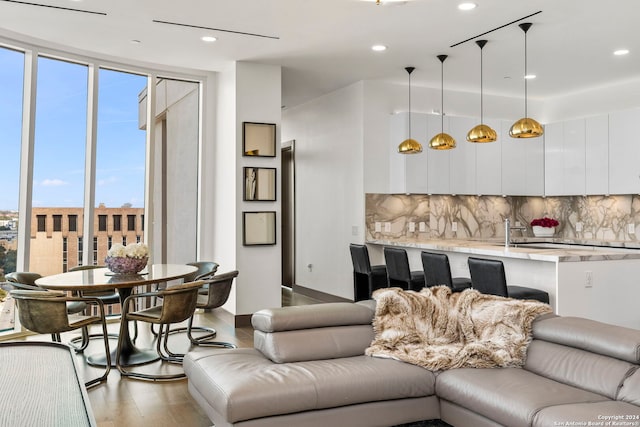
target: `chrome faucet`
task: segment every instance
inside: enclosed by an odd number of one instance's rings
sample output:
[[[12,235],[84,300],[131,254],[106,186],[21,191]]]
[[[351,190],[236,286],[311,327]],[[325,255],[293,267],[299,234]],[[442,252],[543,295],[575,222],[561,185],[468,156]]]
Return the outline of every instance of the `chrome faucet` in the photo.
[[[511,231],[514,230],[518,230],[522,231],[526,230],[526,226],[511,226],[509,218],[505,218],[505,248],[509,248],[511,243]]]

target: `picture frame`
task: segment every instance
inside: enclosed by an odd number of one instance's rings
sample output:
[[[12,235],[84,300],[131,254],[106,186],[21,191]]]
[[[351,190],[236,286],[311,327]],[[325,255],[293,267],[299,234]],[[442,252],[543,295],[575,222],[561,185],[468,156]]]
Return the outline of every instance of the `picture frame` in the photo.
[[[243,122],[243,156],[256,157],[276,157],[276,125],[271,123]]]
[[[243,174],[244,188],[243,197],[243,201],[276,201],[276,168],[248,167],[243,167]]]
[[[243,212],[243,246],[276,245],[276,211],[261,211],[259,212]]]

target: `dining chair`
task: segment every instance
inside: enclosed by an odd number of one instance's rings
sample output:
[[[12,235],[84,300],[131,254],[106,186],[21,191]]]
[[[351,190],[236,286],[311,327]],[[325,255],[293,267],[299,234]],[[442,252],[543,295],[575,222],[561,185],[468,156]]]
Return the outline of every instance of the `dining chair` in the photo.
[[[383,250],[388,274],[389,286],[395,286],[400,287],[405,290],[413,290],[418,291],[425,287],[424,271],[411,271],[406,250],[400,248],[388,247],[384,247]]]
[[[350,251],[353,267],[354,293],[354,301],[357,301],[370,299],[372,294],[376,289],[388,287],[387,269],[385,265],[371,265],[368,250],[365,245],[357,244],[350,244]]]
[[[120,309],[120,298],[119,294],[115,288],[111,289],[96,291],[82,291],[80,295],[89,297],[98,298],[102,301],[105,306],[116,306]],[[90,270],[106,267],[99,265],[79,265],[68,269],[68,272]],[[135,341],[138,335],[138,331],[137,322],[134,322],[134,334],[132,338]],[[89,334],[87,339],[101,338],[101,334]],[[71,340],[71,343],[77,344],[81,337],[77,337]],[[111,338],[117,339],[118,335],[116,334],[109,334],[110,339]],[[112,311],[106,309],[105,307],[105,311]],[[110,313],[106,315],[112,314]]]
[[[31,272],[12,272],[5,275],[6,280],[11,284],[14,289],[31,290],[47,292],[47,290],[35,284],[36,280],[42,277],[40,274]],[[81,352],[85,350],[89,343],[89,334],[87,328],[82,328],[81,336],[71,340],[70,344],[76,352]],[[67,310],[67,314],[76,314],[84,312],[87,308],[87,303],[83,301],[75,301],[71,300],[66,302]],[[81,344],[77,344],[79,340]]]
[[[205,280],[211,278],[216,272],[219,266],[217,263],[210,261],[198,261],[187,263],[187,265],[194,266],[198,269],[197,270],[183,278],[183,283],[199,280]],[[208,293],[208,284],[205,284],[199,291],[200,294],[205,295]],[[155,290],[166,289],[166,283],[161,283],[156,286]],[[186,330],[185,328],[182,328],[170,331],[170,333],[180,332]],[[151,323],[151,332],[155,335],[157,335],[153,327]],[[152,304],[156,304],[155,298]]]
[[[123,315],[120,328],[120,336],[116,353],[116,366],[122,376],[150,380],[169,380],[185,378],[184,372],[176,374],[151,374],[126,370],[121,361],[121,355],[124,343],[124,332],[128,322],[134,320],[159,325],[158,337],[156,341],[156,349],[158,356],[165,362],[182,363],[182,357],[172,353],[168,354],[163,351],[167,347],[170,325],[184,321],[193,316],[198,301],[198,290],[204,285],[206,281],[195,281],[168,287],[157,291],[132,294],[124,300],[122,308]],[[159,297],[163,299],[161,304],[137,311],[131,311],[131,307],[138,298],[154,298]]]
[[[427,287],[442,285],[446,285],[454,292],[459,292],[465,289],[471,288],[472,283],[470,278],[462,277],[452,277],[448,255],[445,254],[422,251],[421,256],[425,278],[425,282]]]
[[[531,299],[546,303],[549,303],[549,296],[547,292],[537,289],[528,287],[513,285],[507,285],[505,270],[503,262],[499,260],[486,259],[473,257],[469,257],[468,262],[473,288],[482,293],[495,295],[517,299]]]
[[[65,292],[18,289],[10,291],[11,296],[16,302],[17,308],[21,325],[31,331],[43,334],[51,334],[53,342],[61,342],[60,333],[88,327],[89,325],[99,323],[102,327],[102,334],[107,362],[103,376],[85,382],[85,386],[89,387],[106,380],[111,368],[111,360],[103,301],[98,298],[68,296]],[[99,316],[88,316],[68,313],[67,307],[69,302],[82,302],[86,304],[96,304],[99,308]]]
[[[206,279],[207,293],[203,294],[199,292],[196,308],[205,309],[215,309],[220,307],[225,304],[229,297],[234,279],[238,276],[239,272],[236,270],[228,272],[217,274],[210,279]],[[201,326],[193,326],[194,314],[188,319],[188,326],[185,328],[189,339],[192,344],[200,346],[208,346],[228,348],[236,348],[236,345],[228,342],[214,341],[209,341],[217,335],[217,331],[213,328]],[[192,332],[193,330],[206,332],[204,336],[193,337]]]

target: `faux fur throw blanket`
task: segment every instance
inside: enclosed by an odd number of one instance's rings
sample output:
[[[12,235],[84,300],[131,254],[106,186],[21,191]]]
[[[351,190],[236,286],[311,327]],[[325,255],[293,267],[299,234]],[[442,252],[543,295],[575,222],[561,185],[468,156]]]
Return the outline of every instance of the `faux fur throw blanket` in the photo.
[[[377,302],[376,311],[373,323],[375,336],[365,353],[371,356],[392,358],[421,366],[433,371],[466,367],[481,368],[522,366],[525,360],[527,347],[531,339],[532,322],[538,316],[552,311],[550,305],[530,300],[518,300],[483,294],[470,288],[454,294],[446,285],[423,289],[419,292],[403,290],[399,288],[386,288],[375,291],[373,297]]]

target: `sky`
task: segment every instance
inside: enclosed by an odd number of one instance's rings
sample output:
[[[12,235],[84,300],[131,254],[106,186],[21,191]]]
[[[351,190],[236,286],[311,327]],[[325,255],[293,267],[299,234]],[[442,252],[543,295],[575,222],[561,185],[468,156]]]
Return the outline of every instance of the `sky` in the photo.
[[[84,185],[88,67],[47,58],[39,58],[36,100],[36,114],[33,195],[33,207],[83,207]],[[119,207],[129,202],[134,207],[144,207],[145,130],[138,130],[138,95],[146,86],[146,76],[101,69],[99,76],[96,164],[96,206],[103,202],[108,207]],[[23,53],[0,48],[0,158],[2,162],[0,169],[0,180],[3,189],[0,195],[0,210],[18,210],[20,148],[22,121],[22,90],[24,67]]]

